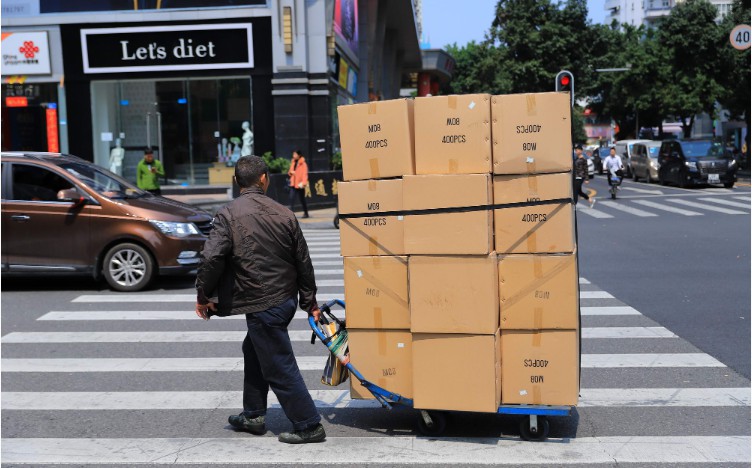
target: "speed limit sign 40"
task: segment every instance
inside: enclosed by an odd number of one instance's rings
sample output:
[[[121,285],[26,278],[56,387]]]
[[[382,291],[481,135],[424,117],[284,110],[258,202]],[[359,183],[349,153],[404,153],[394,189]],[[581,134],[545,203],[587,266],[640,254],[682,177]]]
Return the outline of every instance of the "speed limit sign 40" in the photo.
[[[750,25],[737,25],[731,32],[729,38],[732,46],[736,49],[741,50],[745,50],[750,48]]]

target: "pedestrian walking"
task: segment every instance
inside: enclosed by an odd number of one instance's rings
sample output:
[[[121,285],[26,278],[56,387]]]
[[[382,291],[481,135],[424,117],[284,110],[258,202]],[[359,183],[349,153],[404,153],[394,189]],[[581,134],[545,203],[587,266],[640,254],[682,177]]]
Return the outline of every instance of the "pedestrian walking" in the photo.
[[[161,195],[161,191],[159,177],[163,177],[165,174],[162,163],[158,160],[154,159],[152,148],[146,148],[144,151],[144,158],[137,164],[137,186],[141,189],[149,192],[155,195]]]
[[[289,209],[294,212],[295,199],[298,198],[303,208],[304,212],[303,218],[309,218],[309,215],[305,198],[305,189],[308,184],[308,171],[307,164],[300,150],[295,150],[292,154],[292,160],[288,172],[290,192],[289,193]]]
[[[278,435],[281,442],[296,444],[325,441],[326,435],[315,405],[298,368],[287,329],[296,312],[299,297],[301,307],[318,322],[320,315],[316,300],[316,283],[307,245],[298,222],[292,212],[265,195],[269,185],[268,167],[259,156],[240,157],[235,167],[235,180],[241,191],[240,196],[220,209],[215,216],[213,227],[201,253],[196,282],[197,294],[196,314],[207,321],[212,314],[221,316],[245,314],[248,331],[243,343],[244,367],[243,412],[229,417],[229,424],[239,430],[262,436],[266,431],[267,395],[271,387],[287,417],[292,423],[293,431]]]
[[[582,146],[578,144],[575,147],[576,158],[574,162],[574,201],[577,205],[579,196],[581,196],[585,199],[589,201],[591,209],[595,203],[595,197],[591,197],[582,190],[583,183],[588,184],[589,180],[587,160],[584,158]]]

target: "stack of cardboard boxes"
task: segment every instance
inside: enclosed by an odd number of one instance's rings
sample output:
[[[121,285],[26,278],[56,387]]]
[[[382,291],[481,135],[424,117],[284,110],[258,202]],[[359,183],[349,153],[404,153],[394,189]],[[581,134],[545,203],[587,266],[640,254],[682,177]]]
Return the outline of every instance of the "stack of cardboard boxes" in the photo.
[[[571,151],[569,101],[567,95],[546,93],[503,96],[477,95],[446,96],[356,104],[339,108],[344,181],[339,186],[340,224],[351,360],[366,378],[389,390],[414,399],[415,408],[495,412],[500,404],[576,405],[579,379],[578,294],[573,207],[565,203],[493,209],[493,205],[571,198]],[[372,398],[358,381],[350,383],[352,398]]]

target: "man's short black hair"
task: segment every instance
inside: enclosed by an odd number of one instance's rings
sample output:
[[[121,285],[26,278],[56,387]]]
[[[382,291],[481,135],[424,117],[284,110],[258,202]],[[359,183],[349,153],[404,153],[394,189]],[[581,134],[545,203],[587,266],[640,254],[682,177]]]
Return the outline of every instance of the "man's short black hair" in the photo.
[[[146,147],[144,150],[144,155],[153,154],[153,149],[150,147]]]
[[[257,156],[244,156],[239,158],[235,167],[235,177],[238,184],[241,189],[250,187],[258,183],[262,175],[268,173],[268,167],[262,158]]]
[[[574,149],[578,150],[576,149],[582,150],[583,148],[584,147],[580,144],[576,144],[574,148]]]

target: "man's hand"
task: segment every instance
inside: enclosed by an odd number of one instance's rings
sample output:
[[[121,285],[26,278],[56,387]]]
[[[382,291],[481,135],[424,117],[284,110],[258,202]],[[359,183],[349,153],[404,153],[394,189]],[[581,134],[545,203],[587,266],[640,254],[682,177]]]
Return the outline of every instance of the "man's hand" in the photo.
[[[209,320],[210,316],[209,315],[209,310],[216,313],[216,304],[210,302],[206,304],[202,304],[196,303],[196,312],[197,316],[205,320]]]
[[[320,319],[321,313],[319,308],[318,305],[314,305],[309,312],[310,313],[308,314],[314,318],[314,322],[318,323],[319,319]]]
[[[301,182],[298,184],[298,188],[301,188],[301,190],[304,186],[303,182]]]

